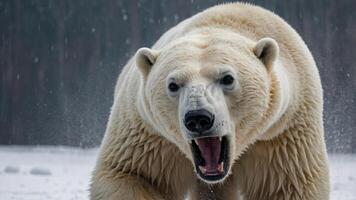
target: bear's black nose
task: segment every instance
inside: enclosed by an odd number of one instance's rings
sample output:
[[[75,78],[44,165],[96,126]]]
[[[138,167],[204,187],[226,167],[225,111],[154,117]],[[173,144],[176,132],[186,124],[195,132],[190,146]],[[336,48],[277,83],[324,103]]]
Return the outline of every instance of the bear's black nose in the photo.
[[[192,132],[198,133],[202,133],[208,130],[213,126],[214,120],[214,115],[210,112],[204,109],[199,109],[201,110],[193,110],[186,113],[184,117],[184,124],[187,129]]]

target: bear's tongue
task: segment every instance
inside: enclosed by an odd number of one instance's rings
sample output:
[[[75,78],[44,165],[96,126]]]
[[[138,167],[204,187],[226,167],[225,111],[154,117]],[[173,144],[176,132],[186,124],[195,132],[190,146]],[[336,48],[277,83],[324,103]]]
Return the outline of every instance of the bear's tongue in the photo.
[[[196,139],[197,144],[201,153],[201,155],[204,159],[205,160],[205,164],[204,169],[207,174],[211,173],[215,173],[219,171],[220,171],[219,167],[219,162],[221,147],[221,142],[219,138],[220,137],[208,137],[206,138],[202,138]]]

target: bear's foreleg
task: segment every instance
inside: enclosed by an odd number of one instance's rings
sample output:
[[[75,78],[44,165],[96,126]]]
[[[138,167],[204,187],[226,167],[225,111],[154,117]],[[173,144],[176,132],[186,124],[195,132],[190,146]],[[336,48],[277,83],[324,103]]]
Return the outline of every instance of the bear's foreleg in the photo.
[[[92,183],[90,200],[94,200],[162,200],[164,199],[152,186],[148,184],[143,180],[135,176],[126,175],[118,178],[114,180],[111,180],[103,178]]]

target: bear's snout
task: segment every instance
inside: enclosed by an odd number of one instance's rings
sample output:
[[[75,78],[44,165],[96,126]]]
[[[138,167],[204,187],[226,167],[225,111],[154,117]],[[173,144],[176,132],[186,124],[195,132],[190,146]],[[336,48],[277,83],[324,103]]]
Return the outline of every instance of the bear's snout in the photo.
[[[184,124],[186,128],[190,131],[194,133],[198,133],[200,134],[210,130],[212,127],[214,123],[214,116],[212,113],[205,109],[201,109],[197,110],[192,110],[187,112],[184,117]]]

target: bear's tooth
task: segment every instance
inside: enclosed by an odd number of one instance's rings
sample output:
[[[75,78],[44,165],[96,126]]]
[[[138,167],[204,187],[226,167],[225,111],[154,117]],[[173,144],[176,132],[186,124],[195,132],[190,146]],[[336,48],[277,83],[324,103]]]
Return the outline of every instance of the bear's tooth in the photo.
[[[199,165],[199,168],[202,173],[205,173],[206,171],[206,170],[203,166]]]
[[[218,167],[218,171],[220,172],[224,172],[224,162],[222,162]]]

